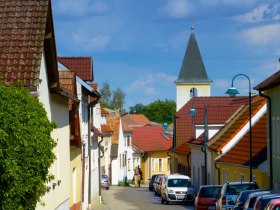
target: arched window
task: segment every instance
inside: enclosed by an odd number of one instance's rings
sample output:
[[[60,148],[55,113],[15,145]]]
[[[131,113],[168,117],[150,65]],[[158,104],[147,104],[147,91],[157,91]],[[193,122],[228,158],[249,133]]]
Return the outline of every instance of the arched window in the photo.
[[[197,89],[195,88],[191,88],[190,91],[190,97],[195,97],[199,94],[197,94]]]

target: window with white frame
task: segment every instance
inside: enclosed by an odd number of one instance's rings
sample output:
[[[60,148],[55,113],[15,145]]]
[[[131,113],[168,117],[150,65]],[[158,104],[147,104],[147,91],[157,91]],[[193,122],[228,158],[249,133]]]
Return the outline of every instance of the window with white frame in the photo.
[[[131,169],[131,159],[129,158],[127,162],[128,171],[132,170]]]
[[[170,157],[168,157],[167,160],[167,170],[170,171],[171,161]]]
[[[152,161],[152,171],[156,171],[157,170],[156,166],[158,161],[157,162],[157,158],[153,158]]]
[[[158,166],[159,170],[159,171],[163,171],[163,162],[162,158],[159,158],[159,168]]]
[[[127,140],[126,138],[127,142],[127,145],[128,147],[131,146],[131,140],[130,136],[127,136]]]

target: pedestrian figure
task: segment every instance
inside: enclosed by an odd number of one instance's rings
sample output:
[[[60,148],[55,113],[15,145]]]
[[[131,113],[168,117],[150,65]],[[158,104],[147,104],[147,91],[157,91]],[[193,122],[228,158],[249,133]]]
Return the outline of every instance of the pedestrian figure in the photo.
[[[141,180],[143,179],[142,175],[142,171],[140,167],[139,166],[138,164],[139,179],[138,182],[138,187],[140,187]]]
[[[139,182],[140,176],[138,167],[137,166],[134,170],[134,179],[135,187],[139,187]]]

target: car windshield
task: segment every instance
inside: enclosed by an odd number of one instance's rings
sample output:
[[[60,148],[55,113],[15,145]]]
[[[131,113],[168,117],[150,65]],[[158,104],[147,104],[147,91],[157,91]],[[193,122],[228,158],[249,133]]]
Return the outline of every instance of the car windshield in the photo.
[[[199,195],[201,197],[211,197],[218,198],[221,191],[221,187],[205,187],[201,188]]]
[[[168,182],[168,186],[171,187],[190,187],[191,185],[191,180],[187,179],[169,179]]]

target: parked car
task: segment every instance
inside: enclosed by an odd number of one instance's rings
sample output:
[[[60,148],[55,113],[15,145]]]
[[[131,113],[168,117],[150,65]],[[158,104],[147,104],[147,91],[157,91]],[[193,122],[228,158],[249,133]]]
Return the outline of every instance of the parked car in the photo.
[[[280,198],[276,198],[278,199],[272,199],[267,205],[265,209],[266,210],[280,210]]]
[[[154,174],[149,180],[149,189],[150,191],[154,191],[154,184],[155,180],[158,175],[165,175],[163,174]]]
[[[154,192],[155,190],[155,195],[160,196],[161,194],[160,195],[161,191],[162,179],[164,176],[165,175],[158,175],[156,180],[155,183],[156,181]]]
[[[109,175],[103,174],[101,176],[101,187],[105,188],[105,189],[109,190],[110,186],[110,180],[108,176]]]
[[[261,191],[261,189],[257,189],[255,190],[249,190],[241,191],[238,196],[235,202],[235,206],[234,204],[233,210],[243,210],[244,205],[249,195],[250,194],[256,192]]]
[[[216,209],[219,210],[225,210],[233,208],[235,200],[240,192],[246,190],[259,189],[259,187],[256,182],[226,182],[223,186],[221,192],[221,193],[216,203]]]
[[[262,195],[258,197],[257,198],[253,208],[255,210],[262,210],[266,207],[270,200],[277,198],[280,198],[280,193],[275,193],[273,194],[268,194]]]
[[[179,174],[173,174],[169,175],[165,175],[163,181],[162,185],[161,200],[161,204],[165,204],[163,203],[169,204],[170,202],[174,202],[178,203],[179,202],[194,202],[194,189],[192,184],[191,183],[191,179],[187,176]]]
[[[268,194],[272,192],[270,191],[260,191],[258,192],[250,193],[244,205],[244,210],[252,210],[255,202],[258,196],[265,194]]]
[[[221,192],[222,185],[204,185],[200,187],[196,197],[195,196],[194,209],[197,210],[216,210],[215,203]]]

